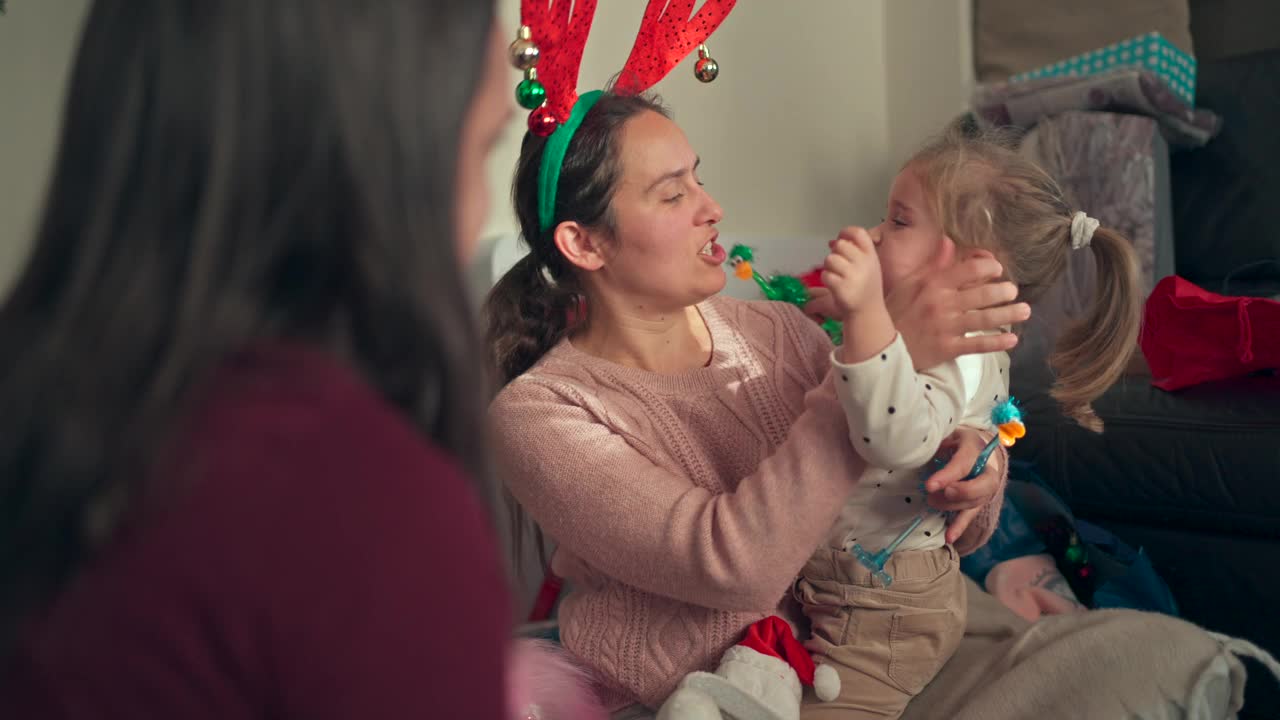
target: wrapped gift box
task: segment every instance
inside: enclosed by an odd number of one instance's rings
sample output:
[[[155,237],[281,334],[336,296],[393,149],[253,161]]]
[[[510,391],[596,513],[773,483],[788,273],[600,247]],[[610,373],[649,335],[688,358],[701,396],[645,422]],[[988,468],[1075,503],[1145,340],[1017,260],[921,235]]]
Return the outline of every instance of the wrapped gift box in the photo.
[[[1154,73],[1167,83],[1172,91],[1189,105],[1194,105],[1196,74],[1196,59],[1184,52],[1158,33],[1151,32],[1062,60],[1012,77],[1011,83],[1050,77],[1083,76],[1097,74],[1120,68],[1144,68]]]

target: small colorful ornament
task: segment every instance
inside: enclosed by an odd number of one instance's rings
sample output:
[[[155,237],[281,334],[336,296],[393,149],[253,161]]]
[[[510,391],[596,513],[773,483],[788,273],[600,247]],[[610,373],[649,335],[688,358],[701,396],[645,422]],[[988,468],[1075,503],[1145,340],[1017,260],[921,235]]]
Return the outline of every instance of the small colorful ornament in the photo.
[[[533,43],[531,28],[527,25],[523,25],[518,29],[517,39],[512,42],[508,48],[510,61],[516,69],[527,72],[536,66],[540,58],[541,52],[537,45]]]
[[[727,257],[727,262],[733,267],[735,276],[742,280],[754,280],[760,288],[764,296],[769,300],[789,303],[802,308],[812,299],[809,289],[800,278],[787,275],[776,275],[766,278],[759,274],[752,265],[755,261],[754,252],[750,247],[739,244],[732,247]],[[843,328],[841,323],[834,319],[828,318],[821,324],[834,344],[838,345],[842,343]]]
[[[537,73],[536,68],[529,68],[525,73],[525,79],[519,83],[516,89],[516,100],[520,106],[528,110],[534,110],[543,105],[546,99],[546,89],[537,79]]]
[[[1079,540],[1078,536],[1074,532],[1071,536],[1065,555],[1066,560],[1074,564],[1084,564],[1087,560],[1087,552]]]
[[[695,64],[694,69],[695,78],[704,83],[709,83],[713,81],[718,77],[719,69],[718,64],[714,59],[710,57],[709,51],[705,43],[698,45],[698,59]]]
[[[1096,568],[1090,557],[1088,549],[1072,526],[1072,521],[1061,515],[1054,515],[1038,524],[1036,529],[1045,543],[1047,550],[1055,559],[1059,568],[1074,594],[1085,606],[1092,606],[1097,584]]]
[[[521,27],[517,39],[508,50],[512,64],[528,74],[516,93],[518,103],[532,110],[527,122],[531,134],[548,139],[542,152],[538,176],[538,222],[544,232],[554,224],[557,186],[563,162],[574,134],[603,92],[598,90],[579,95],[577,88],[583,54],[599,0],[520,0]],[[698,47],[704,44],[734,7],[737,0],[703,0],[695,13],[693,0],[648,0],[632,50],[609,91],[616,96],[638,95],[656,84]],[[537,65],[537,75],[529,72]]]
[[[552,134],[560,123],[545,103],[530,113],[528,120],[528,127],[531,133],[540,137],[546,137]]]

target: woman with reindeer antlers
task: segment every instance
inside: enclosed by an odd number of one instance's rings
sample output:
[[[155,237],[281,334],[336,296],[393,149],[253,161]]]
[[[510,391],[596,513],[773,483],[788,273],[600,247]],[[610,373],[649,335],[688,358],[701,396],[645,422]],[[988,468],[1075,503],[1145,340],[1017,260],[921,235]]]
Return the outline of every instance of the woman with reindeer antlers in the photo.
[[[774,614],[805,630],[788,590],[865,468],[851,447],[830,372],[830,341],[799,310],[782,303],[740,302],[717,294],[726,282],[716,227],[723,211],[698,180],[699,157],[662,106],[643,93],[698,46],[698,79],[711,80],[718,69],[703,44],[733,7],[732,0],[707,0],[694,15],[694,0],[651,1],[627,63],[611,88],[578,95],[576,75],[596,3],[526,0],[512,61],[527,74],[517,95],[532,111],[514,178],[514,206],[529,253],[498,282],[486,303],[490,357],[503,389],[490,408],[508,489],[516,503],[517,553],[529,518],[557,545],[548,570],[571,584],[559,610],[562,642],[595,676],[611,707],[640,703],[673,718],[716,717],[720,710],[687,693],[686,674],[715,669],[722,656]],[[969,582],[969,615],[958,651],[925,688],[914,688],[903,718],[1131,717],[1226,717],[1238,709],[1245,673],[1226,642],[1175,618],[1110,611],[1026,623]],[[968,335],[1027,319],[993,257],[979,255],[962,260],[950,257],[895,289],[889,310],[918,367],[931,367],[963,354],[1008,350],[1016,340],[1006,333]],[[950,440],[956,451],[928,502],[957,514],[946,535],[960,552],[973,551],[990,537],[1001,501],[1006,457],[997,451],[983,474],[961,485],[985,438],[963,427]],[[779,693],[794,692],[793,709],[722,666],[719,672],[739,693],[720,707],[740,718],[862,719],[855,688],[844,687],[839,702],[824,702],[794,682]]]

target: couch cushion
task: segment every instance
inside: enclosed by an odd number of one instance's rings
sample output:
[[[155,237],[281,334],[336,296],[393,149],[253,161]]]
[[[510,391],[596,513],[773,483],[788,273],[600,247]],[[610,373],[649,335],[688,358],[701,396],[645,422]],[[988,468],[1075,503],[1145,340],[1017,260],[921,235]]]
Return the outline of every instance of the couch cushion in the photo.
[[[1270,50],[1280,50],[1280,34],[1275,31],[1280,25],[1280,4],[1273,0],[1190,0],[1191,26],[1197,58],[1202,61],[1235,57]]]
[[[1208,290],[1225,294],[1252,294],[1270,296],[1280,293],[1280,247],[1280,224],[1276,220],[1276,200],[1280,195],[1280,96],[1276,79],[1280,75],[1280,50],[1201,64],[1198,103],[1217,112],[1222,118],[1221,134],[1202,148],[1174,154],[1171,159],[1174,235],[1177,241],[1177,273]]]
[[[1042,363],[1020,361],[1015,354],[1011,379],[1013,394],[1023,403],[1028,435],[1013,450],[1014,456],[1034,462],[1037,470],[1077,513],[1089,518],[1155,526],[1280,538],[1280,378],[1274,375],[1246,377],[1167,393],[1151,386],[1149,377],[1127,376],[1094,404],[1106,425],[1104,434],[1093,434],[1063,417],[1046,391],[1050,378]]]
[[[1170,586],[1184,618],[1207,629],[1246,639],[1273,653],[1280,653],[1280,614],[1266,611],[1274,604],[1275,574],[1258,569],[1280,566],[1280,540],[1214,533],[1197,533],[1174,527],[1106,522],[1107,527],[1130,544],[1143,548],[1159,574]],[[1280,687],[1269,679],[1269,671],[1255,664],[1250,668],[1241,720],[1273,720],[1280,717]]]

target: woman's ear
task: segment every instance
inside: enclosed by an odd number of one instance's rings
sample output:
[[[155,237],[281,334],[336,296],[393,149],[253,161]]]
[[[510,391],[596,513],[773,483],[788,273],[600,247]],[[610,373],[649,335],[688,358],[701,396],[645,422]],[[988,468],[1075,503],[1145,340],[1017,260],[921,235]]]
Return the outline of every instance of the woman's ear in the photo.
[[[555,246],[570,264],[583,270],[594,271],[603,267],[605,263],[602,244],[598,235],[579,223],[572,221],[566,221],[559,224],[554,230],[553,239]]]
[[[934,270],[944,270],[956,263],[958,252],[957,246],[950,236],[944,235],[942,241],[934,255],[931,267]]]

